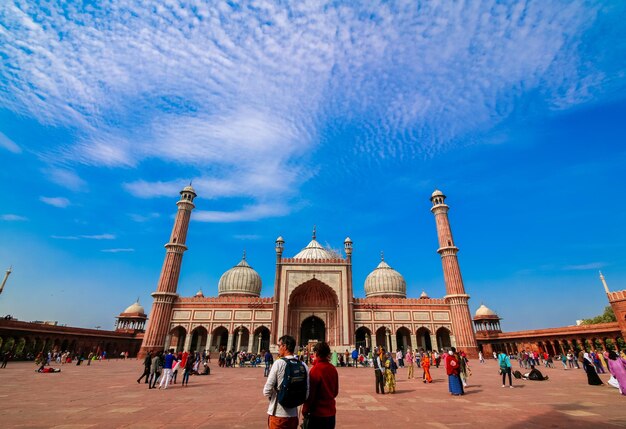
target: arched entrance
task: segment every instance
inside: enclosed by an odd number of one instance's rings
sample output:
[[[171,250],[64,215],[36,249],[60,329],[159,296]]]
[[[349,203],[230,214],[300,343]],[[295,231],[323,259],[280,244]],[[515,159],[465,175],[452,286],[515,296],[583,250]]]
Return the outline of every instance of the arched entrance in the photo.
[[[337,326],[340,315],[338,309],[338,299],[334,289],[317,279],[313,278],[303,283],[294,289],[289,298],[288,309],[288,320],[285,333],[294,336],[298,345],[306,346],[309,340],[324,340],[331,345],[340,344],[339,331]]]
[[[326,329],[324,321],[318,317],[314,316],[310,316],[303,321],[301,325],[300,336],[300,341],[299,345],[304,346],[308,345],[310,341],[320,342],[326,340]]]
[[[268,350],[270,346],[270,332],[268,328],[264,326],[260,326],[262,327],[257,328],[254,333],[253,352],[259,353],[263,350]]]
[[[387,336],[388,328],[384,326],[379,328],[376,332],[376,346],[379,347],[381,346],[385,348],[386,351],[389,351],[390,346],[389,345],[389,341],[387,340]]]
[[[442,327],[437,330],[437,343],[440,349],[443,350],[448,349],[452,347],[450,336],[450,332],[447,328]]]
[[[432,351],[432,347],[430,335],[430,331],[424,327],[422,327],[417,330],[416,335],[417,339],[417,343],[416,347],[425,351]]]
[[[396,340],[397,348],[402,350],[406,352],[407,348],[411,346],[411,337],[409,329],[405,327],[400,327],[396,333]]]
[[[196,327],[192,332],[192,338],[190,347],[190,351],[194,351],[201,352],[206,348],[206,344],[208,335],[206,328],[202,327]]]
[[[355,344],[358,349],[363,348],[363,350],[370,348],[371,340],[371,331],[366,327],[361,327],[356,330],[355,337]]]
[[[225,350],[228,344],[228,331],[225,327],[221,326],[216,328],[215,328],[212,334],[212,338],[211,343],[212,349],[215,351]]]
[[[178,326],[170,331],[170,337],[169,348],[173,348],[176,352],[183,351],[184,346],[187,332],[182,326]],[[110,351],[110,347],[108,345],[106,350]],[[115,349],[114,353],[118,352]]]

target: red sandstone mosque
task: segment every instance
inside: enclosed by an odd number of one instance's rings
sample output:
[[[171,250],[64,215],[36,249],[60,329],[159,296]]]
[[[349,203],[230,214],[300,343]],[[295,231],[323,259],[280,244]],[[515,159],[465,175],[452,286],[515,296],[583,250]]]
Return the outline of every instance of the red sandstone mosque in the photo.
[[[150,323],[143,339],[140,353],[172,347],[179,350],[217,350],[221,348],[258,352],[262,349],[273,348],[280,336],[287,334],[294,336],[299,345],[304,346],[311,341],[326,340],[334,350],[343,350],[358,346],[384,345],[389,351],[410,346],[432,350],[455,346],[473,356],[477,355],[478,347],[457,256],[458,249],[455,245],[449,223],[444,193],[437,190],[431,195],[432,211],[435,217],[447,295],[442,298],[430,298],[424,292],[419,298],[407,298],[405,279],[381,257],[380,263],[368,276],[364,284],[366,299],[354,298],[352,272],[352,241],[349,237],[344,240],[345,256],[320,246],[314,230],[311,242],[292,258],[283,256],[285,239],[278,237],[275,242],[276,266],[273,297],[261,298],[262,279],[247,262],[245,254],[238,264],[223,274],[219,282],[217,297],[204,297],[200,291],[194,297],[182,297],[177,294],[177,286],[190,218],[196,193],[189,185],[182,190],[174,225],[169,241],[165,246],[167,251],[149,319]]]

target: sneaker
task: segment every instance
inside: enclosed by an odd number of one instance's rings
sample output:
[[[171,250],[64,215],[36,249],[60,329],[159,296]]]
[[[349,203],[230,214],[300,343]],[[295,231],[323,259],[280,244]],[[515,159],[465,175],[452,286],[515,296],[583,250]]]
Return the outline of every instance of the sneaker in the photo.
[[[515,387],[512,386],[508,386],[512,389]]]
[[[503,385],[500,387],[504,388],[507,386]]]

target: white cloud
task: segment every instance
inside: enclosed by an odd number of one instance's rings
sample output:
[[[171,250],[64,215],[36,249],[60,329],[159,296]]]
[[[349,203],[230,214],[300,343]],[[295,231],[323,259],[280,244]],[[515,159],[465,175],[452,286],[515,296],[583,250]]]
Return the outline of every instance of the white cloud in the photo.
[[[221,211],[200,211],[194,212],[193,217],[194,221],[219,223],[238,222],[253,221],[264,218],[271,217],[277,217],[284,216],[290,213],[289,207],[283,204],[278,203],[266,204],[260,203],[255,205],[245,206],[241,210],[229,212]]]
[[[153,219],[160,217],[160,214],[156,212],[152,212],[145,215],[131,213],[127,215],[134,221],[140,223],[146,222]]]
[[[590,263],[575,265],[570,265],[563,267],[563,270],[570,271],[596,270],[600,269],[607,266],[607,264],[603,262],[594,262]]]
[[[48,197],[40,196],[39,200],[46,204],[56,207],[60,208],[64,208],[68,207],[71,203],[70,202],[67,198],[61,197]]]
[[[116,236],[112,234],[104,233],[106,234],[90,235],[81,235],[80,237],[85,239],[98,240],[112,240],[116,239]]]
[[[81,239],[77,236],[63,236],[53,235],[50,237],[54,239],[67,240],[78,240]]]
[[[417,7],[413,1],[326,4],[314,1],[284,3],[264,1],[251,8],[223,2],[217,5],[105,0],[98,9],[69,2],[41,7],[19,0],[1,5],[5,29],[0,35],[0,52],[7,62],[0,84],[0,103],[6,108],[44,123],[75,129],[79,139],[68,147],[50,149],[68,161],[111,167],[135,167],[152,158],[176,165],[192,166],[204,197],[248,197],[255,206],[272,198],[283,201],[316,173],[307,166],[330,128],[340,133],[343,126],[355,132],[358,140],[339,152],[347,158],[356,153],[371,159],[428,157],[446,148],[460,136],[490,128],[509,116],[526,93],[540,98],[543,105],[560,110],[622,89],[617,68],[582,60],[591,42],[583,37],[601,15],[597,5],[580,3],[427,2]],[[180,184],[165,173],[162,181],[131,180],[124,188],[138,197],[149,198],[178,192]]]
[[[255,234],[238,234],[233,236],[234,239],[245,241],[260,240],[258,239],[263,238],[259,235]]]
[[[0,215],[0,219],[6,221],[27,221],[28,219],[29,218],[20,215],[12,214],[2,214],[4,215]]]
[[[109,253],[128,253],[133,252],[136,250],[132,248],[113,248],[111,249],[105,249],[101,250],[102,252]]]
[[[87,183],[82,179],[73,171],[67,169],[57,168],[50,168],[44,171],[44,172],[52,182],[58,185],[73,191],[82,191],[87,190]]]
[[[22,152],[22,149],[14,142],[10,139],[4,134],[0,132],[0,147],[5,149],[13,153],[18,154]]]

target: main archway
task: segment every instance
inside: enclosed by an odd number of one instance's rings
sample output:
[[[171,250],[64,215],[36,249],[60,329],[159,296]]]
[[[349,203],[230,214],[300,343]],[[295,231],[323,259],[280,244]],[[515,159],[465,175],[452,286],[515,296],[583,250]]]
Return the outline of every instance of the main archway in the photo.
[[[288,320],[286,333],[295,337],[298,345],[304,346],[308,345],[309,340],[323,340],[332,345],[340,343],[338,336],[339,332],[337,324],[340,317],[338,309],[338,298],[332,287],[314,278],[303,283],[294,289],[289,298],[288,309]]]

